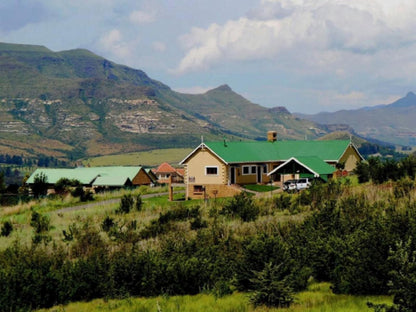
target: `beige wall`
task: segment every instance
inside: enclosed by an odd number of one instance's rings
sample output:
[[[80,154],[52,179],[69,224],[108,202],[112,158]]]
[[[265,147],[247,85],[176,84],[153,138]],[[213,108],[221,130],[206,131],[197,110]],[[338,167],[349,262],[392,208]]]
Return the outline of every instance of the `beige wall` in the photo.
[[[349,172],[353,171],[355,168],[358,162],[362,160],[361,159],[359,155],[358,155],[356,151],[353,147],[349,146],[345,152],[342,156],[340,160],[341,163],[345,163],[345,170],[347,170]]]
[[[187,183],[192,184],[228,184],[228,174],[227,170],[226,165],[210,152],[206,149],[202,149],[198,151],[187,161],[185,169],[185,178]],[[206,167],[218,167],[218,175],[206,175]]]
[[[196,184],[187,184],[187,197],[193,199],[215,198],[226,197],[231,197],[241,192],[240,190],[228,185],[218,185],[220,184],[213,185],[211,184],[203,185],[205,189],[203,192],[194,192],[194,185]]]

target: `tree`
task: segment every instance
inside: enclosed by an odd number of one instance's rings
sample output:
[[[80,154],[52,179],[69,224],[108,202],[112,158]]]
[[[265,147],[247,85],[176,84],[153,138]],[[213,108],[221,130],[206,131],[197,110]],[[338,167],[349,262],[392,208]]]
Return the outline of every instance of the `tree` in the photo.
[[[32,191],[35,198],[40,198],[38,197],[43,196],[47,195],[48,185],[47,180],[47,176],[43,173],[39,173],[41,174],[36,174],[34,178],[34,182],[32,186]]]
[[[6,188],[5,181],[4,173],[2,170],[0,173],[0,193],[3,193],[4,192]]]
[[[275,265],[268,262],[262,271],[255,273],[256,277],[252,281],[255,290],[250,299],[255,306],[264,305],[271,307],[278,307],[280,308],[289,307],[294,300],[293,291],[286,279],[287,275],[282,263]]]

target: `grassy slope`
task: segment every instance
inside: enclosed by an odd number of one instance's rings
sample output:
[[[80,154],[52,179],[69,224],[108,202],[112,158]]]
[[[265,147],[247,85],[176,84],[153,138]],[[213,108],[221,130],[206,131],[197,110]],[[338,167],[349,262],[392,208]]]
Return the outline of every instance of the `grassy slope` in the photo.
[[[132,165],[139,165],[151,167],[157,166],[163,162],[167,162],[174,165],[178,164],[182,160],[193,150],[189,148],[174,148],[172,149],[166,149],[154,150],[143,152],[139,152],[123,154],[102,156],[90,158],[86,159],[82,161],[83,165],[98,166],[123,165],[125,166]]]
[[[260,308],[254,309],[249,303],[247,294],[236,293],[219,299],[209,294],[201,294],[194,296],[181,296],[146,298],[129,298],[121,300],[97,300],[87,303],[72,303],[66,306],[62,306],[43,311],[86,311],[90,312],[99,311],[156,311],[159,304],[161,311],[272,311],[290,311],[294,312],[301,311],[372,311],[366,308],[366,303],[370,301],[376,303],[391,303],[391,298],[384,296],[375,297],[340,295],[335,295],[331,292],[329,283],[313,284],[306,291],[296,294],[297,302],[289,309],[272,309]],[[167,197],[163,196],[144,200],[143,210],[139,212],[133,211],[126,216],[114,215],[114,211],[118,206],[118,200],[111,203],[102,203],[89,208],[69,211],[58,211],[63,207],[78,204],[75,200],[70,198],[63,200],[45,200],[15,207],[5,208],[0,211],[0,223],[9,220],[14,224],[15,230],[10,237],[0,237],[0,248],[3,249],[17,239],[24,243],[30,243],[33,229],[29,226],[31,214],[33,210],[49,215],[52,227],[50,234],[56,242],[62,238],[62,230],[67,229],[73,223],[82,223],[87,220],[99,225],[107,215],[112,215],[118,220],[139,220],[138,227],[147,224],[162,212],[177,204],[168,202]],[[240,235],[249,233],[263,227],[273,227],[277,224],[289,220],[301,220],[303,213],[292,215],[276,211],[272,213],[267,206],[267,198],[262,198],[263,215],[268,211],[268,215],[264,215],[254,222],[245,224],[233,221],[228,224],[231,229]],[[99,200],[105,200],[113,198],[119,198],[127,191],[118,191],[111,193],[99,195]],[[191,205],[199,204],[203,206],[202,201],[187,201],[180,204]],[[209,202],[204,210],[205,218],[212,207],[213,202]],[[154,189],[142,188],[134,191],[133,195],[139,192],[144,193]],[[221,203],[224,199],[218,199],[217,204]],[[355,188],[361,189],[362,185]]]
[[[219,298],[208,294],[201,294],[193,296],[180,296],[148,298],[130,298],[119,300],[110,300],[106,301],[101,299],[92,301],[87,303],[81,302],[39,311],[46,312],[58,311],[75,312],[116,311],[137,311],[146,312],[157,311],[159,307],[161,311],[174,311],[189,312],[193,311],[216,312],[258,312],[265,311],[297,312],[303,311],[316,312],[337,312],[346,311],[351,312],[372,311],[367,306],[367,302],[380,303],[392,303],[392,298],[385,296],[360,296],[338,295],[332,294],[329,283],[322,283],[318,284],[313,284],[305,291],[297,294],[297,303],[290,308],[284,309],[279,309],[262,307],[254,308],[249,302],[248,294],[238,293]]]

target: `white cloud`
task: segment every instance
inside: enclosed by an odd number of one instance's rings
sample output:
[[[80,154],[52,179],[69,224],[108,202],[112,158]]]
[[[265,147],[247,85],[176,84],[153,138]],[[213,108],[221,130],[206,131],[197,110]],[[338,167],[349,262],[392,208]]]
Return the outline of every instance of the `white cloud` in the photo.
[[[123,37],[121,33],[118,29],[113,29],[102,36],[99,41],[100,44],[103,49],[110,52],[115,55],[119,58],[128,58],[130,57],[132,53],[131,48],[127,43],[123,41]]]
[[[319,69],[323,71],[331,70],[336,74],[348,75],[350,70],[361,70],[363,64],[352,64],[352,60],[367,63],[363,65],[373,65],[367,55],[375,55],[379,58],[392,50],[400,56],[401,49],[414,48],[416,40],[416,18],[416,2],[408,0],[391,1],[387,0],[341,0],[337,1],[317,0],[263,0],[260,7],[249,12],[247,17],[231,20],[222,25],[212,24],[206,28],[194,28],[180,39],[186,53],[175,70],[179,73],[203,70],[228,61],[250,61],[262,59],[273,60],[282,67],[296,66],[307,72],[308,68]],[[354,66],[345,69],[344,63]],[[389,63],[386,58],[383,63]]]
[[[165,52],[166,50],[166,46],[163,42],[157,41],[156,41],[152,43],[152,47],[154,51],[161,52]]]
[[[134,11],[130,14],[129,19],[132,23],[138,24],[151,23],[155,21],[156,19],[156,12],[154,11],[136,10],[138,11]]]

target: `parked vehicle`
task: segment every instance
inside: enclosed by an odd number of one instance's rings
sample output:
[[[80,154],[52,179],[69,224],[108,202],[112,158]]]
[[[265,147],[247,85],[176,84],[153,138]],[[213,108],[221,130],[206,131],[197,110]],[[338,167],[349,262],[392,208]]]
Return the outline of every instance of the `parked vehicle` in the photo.
[[[311,184],[311,179],[307,178],[299,178],[301,179],[296,179],[285,181],[283,184],[283,190],[288,191],[298,191],[309,188]]]

